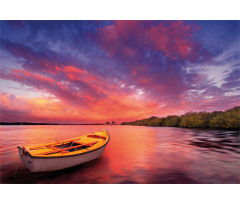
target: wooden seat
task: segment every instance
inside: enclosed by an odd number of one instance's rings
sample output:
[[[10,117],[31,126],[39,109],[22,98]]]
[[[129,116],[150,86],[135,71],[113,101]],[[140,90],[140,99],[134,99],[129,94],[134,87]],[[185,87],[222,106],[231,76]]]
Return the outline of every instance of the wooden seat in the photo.
[[[48,146],[45,148],[50,149],[55,151],[62,150],[60,148],[52,146]]]
[[[89,135],[86,137],[98,138],[102,139],[106,139],[106,137],[105,136],[93,135]]]
[[[69,153],[65,151],[68,150],[84,146],[90,147],[99,142],[97,141],[94,142],[88,143],[83,144],[85,143],[82,143],[79,145],[66,148],[60,149],[61,148],[56,148],[56,150],[44,152],[42,152],[38,154],[35,155],[44,155],[56,153],[62,152],[60,153],[66,153],[64,152]],[[53,148],[55,148],[54,146]]]

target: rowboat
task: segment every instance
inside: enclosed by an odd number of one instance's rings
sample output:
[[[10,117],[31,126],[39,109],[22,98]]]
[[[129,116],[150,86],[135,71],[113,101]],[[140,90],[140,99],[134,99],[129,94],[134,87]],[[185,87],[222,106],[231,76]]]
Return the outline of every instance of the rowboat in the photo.
[[[105,130],[92,133],[83,135],[82,136],[57,142],[45,144],[44,145],[27,147],[26,146],[18,147],[19,155],[24,166],[31,172],[37,172],[54,171],[67,168],[87,162],[96,159],[102,155],[110,139],[110,134]]]

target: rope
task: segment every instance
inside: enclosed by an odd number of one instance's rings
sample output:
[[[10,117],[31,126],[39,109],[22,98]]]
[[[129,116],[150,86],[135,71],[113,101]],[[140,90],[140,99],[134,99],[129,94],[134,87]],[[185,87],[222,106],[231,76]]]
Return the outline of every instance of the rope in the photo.
[[[69,146],[72,147],[74,141],[71,142],[73,143]]]
[[[86,138],[88,136],[84,136],[86,137],[79,139],[81,140],[74,140],[76,141],[80,141]],[[70,147],[72,147],[74,141],[72,141],[72,143]]]
[[[15,171],[14,176],[14,178],[17,172],[18,167],[20,162],[20,158],[22,154],[23,150],[23,149],[22,147],[20,155],[17,166]]]

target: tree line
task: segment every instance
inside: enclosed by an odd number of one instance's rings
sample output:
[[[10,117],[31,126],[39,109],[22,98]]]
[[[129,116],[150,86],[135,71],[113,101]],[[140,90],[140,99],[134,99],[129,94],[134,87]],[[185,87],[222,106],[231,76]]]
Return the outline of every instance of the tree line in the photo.
[[[189,112],[185,114],[180,116],[174,115],[169,116],[160,118],[155,116],[153,116],[149,118],[141,120],[137,120],[133,122],[123,122],[121,125],[147,126],[154,126],[173,127],[196,128],[204,128],[231,129],[239,129],[240,127],[240,106],[237,106],[233,108],[225,111],[215,111],[210,113],[208,112]]]

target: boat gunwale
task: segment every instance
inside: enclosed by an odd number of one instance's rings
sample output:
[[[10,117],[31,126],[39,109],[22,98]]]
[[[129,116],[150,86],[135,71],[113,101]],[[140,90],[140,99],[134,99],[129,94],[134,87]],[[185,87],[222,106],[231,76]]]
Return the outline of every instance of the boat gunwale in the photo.
[[[27,155],[32,158],[41,159],[48,159],[59,158],[72,157],[81,155],[93,152],[94,151],[98,150],[106,146],[110,140],[110,135],[107,130],[105,130],[107,133],[109,137],[107,142],[103,145],[95,149],[85,152],[80,153],[78,154],[70,155],[54,156],[47,157],[39,156],[32,156],[27,150],[26,153]],[[17,146],[18,149],[21,149],[21,147]]]

